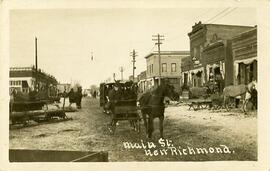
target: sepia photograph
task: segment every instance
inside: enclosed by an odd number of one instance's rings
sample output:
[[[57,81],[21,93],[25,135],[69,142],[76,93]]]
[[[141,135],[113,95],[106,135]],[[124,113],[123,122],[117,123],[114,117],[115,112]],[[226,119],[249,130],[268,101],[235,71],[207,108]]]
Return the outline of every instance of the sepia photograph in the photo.
[[[220,6],[195,8],[187,7],[161,8],[129,8],[49,9],[11,9],[9,15],[9,151],[9,162],[131,162],[172,161],[176,162],[224,161],[258,161],[257,113],[258,109],[258,65],[257,28],[257,7]]]

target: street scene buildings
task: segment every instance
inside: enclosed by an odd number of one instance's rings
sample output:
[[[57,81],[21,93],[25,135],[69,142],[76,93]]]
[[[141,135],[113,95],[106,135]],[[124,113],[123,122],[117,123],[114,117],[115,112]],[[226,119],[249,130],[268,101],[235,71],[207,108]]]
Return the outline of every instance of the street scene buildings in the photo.
[[[13,11],[11,17],[11,63],[9,75],[10,101],[10,133],[9,137],[10,161],[66,161],[224,161],[228,160],[257,161],[257,91],[258,68],[256,10],[248,8],[238,8],[210,9],[169,9],[110,9],[49,11],[43,10],[31,11]],[[53,159],[49,157],[52,153],[56,155]],[[42,93],[46,98],[40,98]],[[204,19],[202,13],[207,14]]]

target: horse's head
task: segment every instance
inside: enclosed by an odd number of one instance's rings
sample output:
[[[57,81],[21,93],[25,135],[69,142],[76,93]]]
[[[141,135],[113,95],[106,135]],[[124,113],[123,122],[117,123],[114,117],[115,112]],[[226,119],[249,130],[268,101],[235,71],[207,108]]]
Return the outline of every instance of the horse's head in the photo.
[[[165,97],[165,96],[170,98],[171,99],[175,99],[176,95],[177,97],[177,91],[176,93],[173,86],[168,84],[169,83],[163,83],[165,84],[161,84],[158,89],[160,90],[161,95]]]

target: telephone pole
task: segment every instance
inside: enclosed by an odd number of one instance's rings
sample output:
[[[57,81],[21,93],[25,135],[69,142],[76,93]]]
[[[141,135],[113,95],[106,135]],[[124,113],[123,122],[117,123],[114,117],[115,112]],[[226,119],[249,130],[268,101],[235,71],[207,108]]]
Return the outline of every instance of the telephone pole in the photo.
[[[38,69],[38,64],[37,51],[37,37],[35,37],[35,66],[36,72]]]
[[[91,60],[92,62],[94,58],[93,57],[93,52],[91,52]]]
[[[121,66],[119,69],[121,73],[121,79],[123,82],[123,76],[124,68]]]
[[[159,86],[161,83],[161,63],[160,48],[160,44],[161,46],[162,42],[160,42],[164,40],[164,35],[156,34],[158,35],[153,35],[152,37],[154,38],[151,40],[156,41],[158,41],[154,44],[158,45],[158,50],[159,64]]]
[[[135,80],[135,68],[136,70],[135,64],[136,60],[135,59],[137,55],[137,53],[133,48],[133,51],[132,51],[130,56],[132,57],[133,69],[133,83]]]
[[[113,80],[116,81],[115,79],[116,75],[117,74],[113,73]]]

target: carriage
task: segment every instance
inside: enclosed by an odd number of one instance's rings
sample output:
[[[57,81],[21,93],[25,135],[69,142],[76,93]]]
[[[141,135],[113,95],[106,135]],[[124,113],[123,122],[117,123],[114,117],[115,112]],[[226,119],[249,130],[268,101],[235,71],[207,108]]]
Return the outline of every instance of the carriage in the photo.
[[[19,125],[23,124],[23,126],[24,126],[28,125],[29,121],[34,121],[38,123],[50,121],[50,122],[54,121],[58,121],[67,120],[69,119],[66,115],[64,110],[59,107],[55,102],[55,98],[50,97],[45,95],[45,93],[41,91],[40,92],[32,93],[34,92],[26,93],[20,92],[13,93],[16,91],[14,91],[11,96],[12,97],[10,101],[10,125]],[[52,104],[55,104],[53,108],[49,108],[48,106]]]
[[[101,83],[100,86],[100,106],[103,107],[105,113],[110,114],[111,118],[111,123],[107,125],[110,132],[110,133],[114,134],[116,129],[117,123],[120,121],[129,121],[130,124],[133,129],[138,132],[140,131],[140,117],[138,113],[137,104],[137,85],[130,81],[126,81],[128,82],[110,83]],[[113,103],[113,104],[109,102],[108,98],[109,90],[110,92],[117,83],[119,87],[120,99]]]

